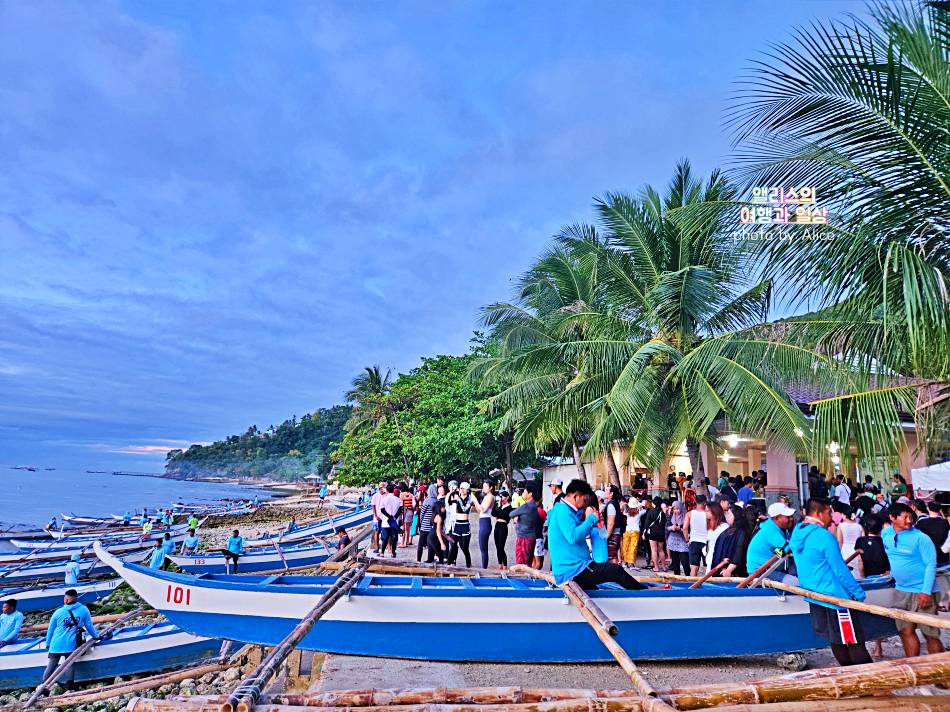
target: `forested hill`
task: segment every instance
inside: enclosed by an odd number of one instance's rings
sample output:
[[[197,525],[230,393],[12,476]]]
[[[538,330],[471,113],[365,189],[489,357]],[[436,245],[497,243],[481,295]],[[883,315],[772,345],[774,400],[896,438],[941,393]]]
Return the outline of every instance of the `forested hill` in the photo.
[[[186,477],[214,475],[243,476],[260,476],[267,475],[284,479],[294,479],[311,472],[327,474],[331,466],[330,455],[344,436],[344,426],[352,410],[350,406],[335,406],[328,409],[320,409],[299,419],[295,416],[276,427],[272,426],[265,432],[252,425],[243,435],[233,435],[209,445],[193,445],[186,450],[176,449],[167,453],[165,469],[167,475]]]

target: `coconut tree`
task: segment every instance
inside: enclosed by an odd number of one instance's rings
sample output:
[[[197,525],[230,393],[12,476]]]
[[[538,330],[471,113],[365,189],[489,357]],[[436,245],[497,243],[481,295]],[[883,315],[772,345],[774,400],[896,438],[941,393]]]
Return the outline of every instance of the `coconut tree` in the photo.
[[[353,379],[351,389],[346,392],[345,397],[346,401],[354,405],[353,411],[345,427],[348,433],[367,427],[376,428],[384,422],[391,420],[399,438],[403,445],[401,451],[406,477],[412,479],[411,469],[405,453],[405,439],[397,412],[406,404],[391,395],[391,370],[387,368],[385,375],[377,364],[371,367],[365,367],[363,372]]]

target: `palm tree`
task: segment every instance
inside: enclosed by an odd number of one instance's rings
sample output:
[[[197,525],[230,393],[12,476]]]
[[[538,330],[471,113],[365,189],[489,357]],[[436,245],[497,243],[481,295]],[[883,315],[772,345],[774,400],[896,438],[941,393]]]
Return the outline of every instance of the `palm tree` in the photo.
[[[354,405],[353,411],[345,426],[346,432],[353,432],[367,427],[377,428],[384,422],[391,420],[402,444],[400,449],[407,478],[413,478],[406,453],[406,442],[398,416],[398,410],[408,404],[403,400],[397,398],[392,395],[391,369],[383,374],[379,366],[364,367],[364,372],[355,377],[352,382],[352,388],[345,393],[345,400]]]
[[[913,413],[915,388],[922,382],[947,383],[950,372],[950,46],[950,13],[946,2],[870,6],[871,22],[855,19],[799,30],[794,41],[781,45],[753,70],[744,89],[738,93],[731,117],[739,149],[740,175],[751,185],[816,186],[819,200],[830,208],[829,225],[814,228],[824,239],[759,242],[766,275],[780,277],[786,294],[801,297],[793,301],[821,309],[805,318],[788,320],[788,336],[853,366],[856,389],[816,403],[816,441],[859,442],[859,452],[894,455],[904,442],[899,430],[891,428],[900,407]]]

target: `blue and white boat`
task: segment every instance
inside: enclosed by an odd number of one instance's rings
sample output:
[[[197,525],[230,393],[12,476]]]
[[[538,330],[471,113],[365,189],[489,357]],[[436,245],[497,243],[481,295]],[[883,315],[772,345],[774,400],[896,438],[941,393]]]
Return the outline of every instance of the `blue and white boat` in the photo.
[[[67,589],[76,589],[79,601],[86,604],[95,602],[107,596],[122,583],[121,577],[113,576],[112,577],[72,584],[57,583],[38,587],[11,587],[0,589],[0,600],[6,600],[12,598],[17,600],[17,610],[24,612],[50,610],[63,605],[63,597]]]
[[[560,590],[533,579],[501,578],[433,578],[368,575],[323,616],[298,647],[342,654],[436,660],[545,663],[610,661],[612,657],[582,616]],[[806,600],[765,588],[743,589],[724,583],[689,589],[687,584],[641,591],[597,590],[590,595],[619,628],[618,642],[633,659],[687,659],[776,653],[817,648],[828,644],[813,633]],[[123,562],[97,548],[97,552],[149,604],[184,629],[196,634],[274,646],[298,624],[336,579],[332,577],[205,575],[199,578],[159,571]],[[895,634],[894,622],[881,619],[880,630],[867,631],[872,638]]]
[[[89,531],[53,530],[49,531],[51,538],[58,540],[63,544],[76,543],[87,543],[93,540],[102,539],[117,540],[133,538],[141,535],[141,528],[123,528],[119,530],[105,528]],[[187,532],[188,528],[187,521],[168,527],[156,527],[150,532],[150,536],[160,536],[167,532],[173,534]],[[26,549],[38,548],[43,546],[43,542],[38,543],[26,540],[19,542],[14,538],[11,543],[19,548]]]
[[[95,539],[72,543],[57,542],[52,546],[48,545],[28,550],[6,554],[0,554],[0,564],[14,564],[22,562],[29,557],[28,561],[53,561],[68,560],[74,553],[87,558],[92,556],[92,543],[99,541],[110,551],[114,553],[125,553],[153,547],[155,541],[163,539],[163,535],[151,534],[147,537],[141,537],[118,539],[104,538],[100,540]],[[187,535],[187,531],[174,533],[169,539],[174,543],[179,544]]]
[[[250,549],[240,557],[238,566],[241,573],[263,572],[316,566],[326,561],[333,552],[322,544],[306,544],[308,545],[280,546],[279,550],[273,546]],[[230,571],[228,562],[220,551],[202,552],[195,556],[184,556],[172,555],[167,557],[180,568],[192,574],[226,573]]]
[[[36,582],[53,579],[64,580],[67,560],[39,561],[32,563],[0,566],[0,585],[19,584],[26,582]],[[79,563],[80,567],[79,577],[83,578],[112,573],[113,569],[95,557],[83,558]],[[126,554],[130,560],[141,560],[148,555],[148,551],[144,549],[140,551]]]
[[[335,534],[337,527],[342,527],[346,528],[357,527],[370,522],[373,518],[372,509],[368,507],[357,507],[341,514],[302,526],[290,533],[280,531],[247,541],[245,546],[257,546],[271,544],[275,539],[282,542],[298,541],[318,536],[331,536]]]
[[[197,636],[182,630],[170,623],[164,622],[147,625],[123,628],[116,631],[112,639],[100,643],[94,647],[75,664],[76,682],[82,682],[154,671],[185,665],[217,653],[220,648],[220,641]],[[0,649],[0,689],[32,687],[40,683],[47,663],[47,656],[44,637],[17,641]]]

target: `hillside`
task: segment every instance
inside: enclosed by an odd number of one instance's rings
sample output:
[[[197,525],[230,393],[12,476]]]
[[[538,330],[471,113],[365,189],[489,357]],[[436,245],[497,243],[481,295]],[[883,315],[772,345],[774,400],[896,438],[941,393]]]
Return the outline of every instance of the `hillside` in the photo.
[[[328,409],[320,409],[299,419],[295,416],[276,427],[272,426],[263,432],[253,425],[242,435],[233,435],[209,445],[193,445],[185,450],[171,450],[166,457],[165,474],[177,477],[193,477],[215,475],[240,476],[270,476],[283,479],[295,479],[311,472],[327,474],[332,464],[329,455],[344,437],[344,426],[352,410],[349,406],[335,406]]]

